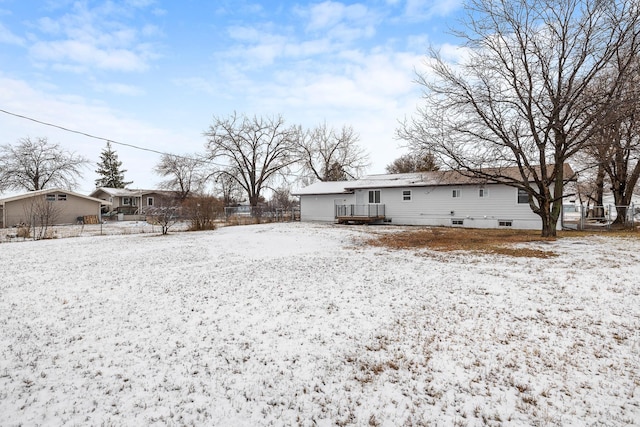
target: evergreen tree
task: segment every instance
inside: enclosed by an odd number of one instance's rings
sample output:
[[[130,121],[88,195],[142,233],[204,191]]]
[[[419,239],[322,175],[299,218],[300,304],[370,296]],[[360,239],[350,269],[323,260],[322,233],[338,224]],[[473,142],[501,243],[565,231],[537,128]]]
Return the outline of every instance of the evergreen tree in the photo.
[[[98,168],[95,172],[101,177],[95,181],[96,188],[97,187],[124,188],[133,182],[124,182],[124,174],[127,170],[121,169],[122,163],[118,158],[117,153],[112,149],[110,141],[100,155],[101,160],[98,164]]]

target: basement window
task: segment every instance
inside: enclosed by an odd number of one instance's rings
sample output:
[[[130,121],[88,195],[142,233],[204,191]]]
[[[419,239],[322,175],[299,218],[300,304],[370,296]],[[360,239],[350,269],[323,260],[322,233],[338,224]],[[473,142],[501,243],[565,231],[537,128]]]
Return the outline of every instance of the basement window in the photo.
[[[452,219],[451,221],[452,225],[456,226],[460,226],[464,225],[464,220],[462,219]]]
[[[499,220],[498,222],[498,226],[501,227],[512,227],[512,220]]]

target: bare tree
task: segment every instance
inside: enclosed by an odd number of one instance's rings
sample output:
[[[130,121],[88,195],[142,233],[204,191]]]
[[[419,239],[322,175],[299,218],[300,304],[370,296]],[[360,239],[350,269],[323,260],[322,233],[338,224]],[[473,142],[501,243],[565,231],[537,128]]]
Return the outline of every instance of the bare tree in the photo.
[[[291,196],[291,192],[289,188],[282,187],[274,190],[271,198],[269,202],[270,207],[274,209],[284,209],[289,210],[294,206],[296,202]]]
[[[597,83],[597,91],[601,92],[609,86],[611,79],[619,80],[623,83],[618,85],[613,93],[613,108],[603,112],[605,115],[599,128],[587,150],[594,161],[598,172],[596,185],[599,190],[599,201],[602,206],[602,191],[605,173],[608,178],[616,207],[617,214],[614,224],[626,225],[628,207],[631,203],[634,190],[640,178],[640,92],[638,88],[640,84],[640,58],[636,58],[631,67],[632,72],[627,73],[621,66],[628,66],[625,58],[618,58],[611,62],[611,74]]]
[[[218,191],[222,198],[223,206],[231,206],[236,204],[241,200],[243,188],[238,184],[237,180],[233,178],[233,174],[231,173],[217,173],[214,187],[216,191]]]
[[[52,187],[60,187],[68,189],[72,189],[78,185],[76,179],[82,177],[82,169],[88,165],[88,160],[83,157],[64,150],[57,144],[50,144],[46,138],[39,137],[33,140],[28,137],[19,140],[17,145],[0,145],[0,189],[35,191]]]
[[[159,184],[159,188],[176,191],[181,201],[185,200],[193,193],[198,193],[203,190],[209,175],[206,161],[197,155],[179,155],[164,154],[161,158],[160,162],[155,166],[154,170],[158,175],[169,178]]]
[[[450,65],[435,50],[431,51],[429,66],[430,74],[420,74],[418,82],[425,87],[424,104],[413,119],[405,122],[397,133],[414,148],[431,150],[445,166],[471,176],[484,178],[523,189],[529,196],[529,207],[541,218],[542,236],[554,236],[562,205],[564,184],[567,179],[564,164],[589,141],[595,131],[594,123],[611,104],[610,96],[618,81],[610,82],[609,91],[591,100],[589,90],[592,82],[602,75],[607,65],[621,51],[638,52],[638,1],[634,0],[469,0],[465,28],[456,34],[467,42],[464,58],[459,64]],[[517,176],[503,173],[505,167],[515,167],[519,172]]]
[[[435,171],[439,170],[435,156],[430,152],[425,153],[411,153],[403,155],[395,160],[390,164],[386,166],[387,173],[392,174]]]
[[[211,158],[227,160],[228,167],[218,172],[218,175],[223,175],[237,182],[247,194],[251,206],[257,206],[263,190],[292,165],[298,161],[296,149],[302,134],[298,126],[286,126],[284,119],[280,116],[268,118],[240,116],[235,113],[226,119],[215,117],[213,123],[205,134],[208,139],[207,150]]]
[[[26,221],[23,225],[31,232],[34,240],[40,240],[48,237],[48,229],[55,224],[59,217],[60,213],[59,205],[55,201],[55,194],[50,201],[50,195],[41,195],[43,196],[32,197],[30,202],[24,206],[24,213]]]
[[[154,206],[149,208],[146,213],[151,223],[160,226],[162,235],[166,235],[171,227],[181,220],[181,209],[179,200],[176,198],[166,196],[158,198]]]
[[[340,131],[328,127],[326,122],[307,132],[304,138],[300,140],[300,147],[301,157],[306,173],[312,176],[314,180],[325,181],[336,181],[357,179],[369,165],[368,160],[368,154],[357,144],[359,137],[350,126],[343,126]]]

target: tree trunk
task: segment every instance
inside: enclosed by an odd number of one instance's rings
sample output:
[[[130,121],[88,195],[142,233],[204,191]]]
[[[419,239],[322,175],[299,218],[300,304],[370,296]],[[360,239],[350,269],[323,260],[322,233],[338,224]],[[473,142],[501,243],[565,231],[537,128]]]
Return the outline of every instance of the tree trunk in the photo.
[[[557,220],[557,215],[554,220],[550,198],[545,198],[547,199],[542,200],[539,212],[538,213],[541,219],[542,224],[541,237],[555,237],[557,234],[556,228]]]
[[[596,218],[600,218],[604,217],[603,197],[604,189],[604,185],[605,171],[604,166],[600,163],[598,166],[595,185],[596,187],[596,193],[595,195],[593,215]]]

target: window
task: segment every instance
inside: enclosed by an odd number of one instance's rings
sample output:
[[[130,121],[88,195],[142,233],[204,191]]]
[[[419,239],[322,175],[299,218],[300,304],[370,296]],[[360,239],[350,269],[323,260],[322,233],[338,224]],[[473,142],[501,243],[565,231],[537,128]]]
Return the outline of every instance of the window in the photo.
[[[152,197],[148,197],[147,200],[147,206],[153,206],[154,204],[154,198]]]
[[[56,199],[56,195],[54,194],[47,194],[45,197],[46,201],[55,201]]]
[[[122,200],[123,205],[128,206],[136,206],[136,203],[135,198],[129,197],[123,197]]]
[[[530,199],[529,194],[525,191],[527,190],[519,189],[518,190],[517,196],[518,198],[518,204],[528,204]]]
[[[464,220],[462,219],[452,219],[451,223],[454,225],[460,226],[464,225]]]
[[[479,198],[484,198],[488,197],[488,190],[485,188],[479,188],[478,194]]]
[[[380,190],[369,190],[369,203],[374,204],[379,204],[380,202]]]
[[[410,190],[403,190],[402,193],[402,200],[405,201],[411,201],[412,199],[412,191]]]
[[[498,226],[501,227],[512,227],[512,220],[499,220],[498,222]]]
[[[461,190],[459,189],[456,189],[452,190],[452,197],[455,198],[460,198],[461,196]]]
[[[66,201],[67,199],[67,195],[65,194],[58,194],[57,196],[57,200],[60,201]]]

